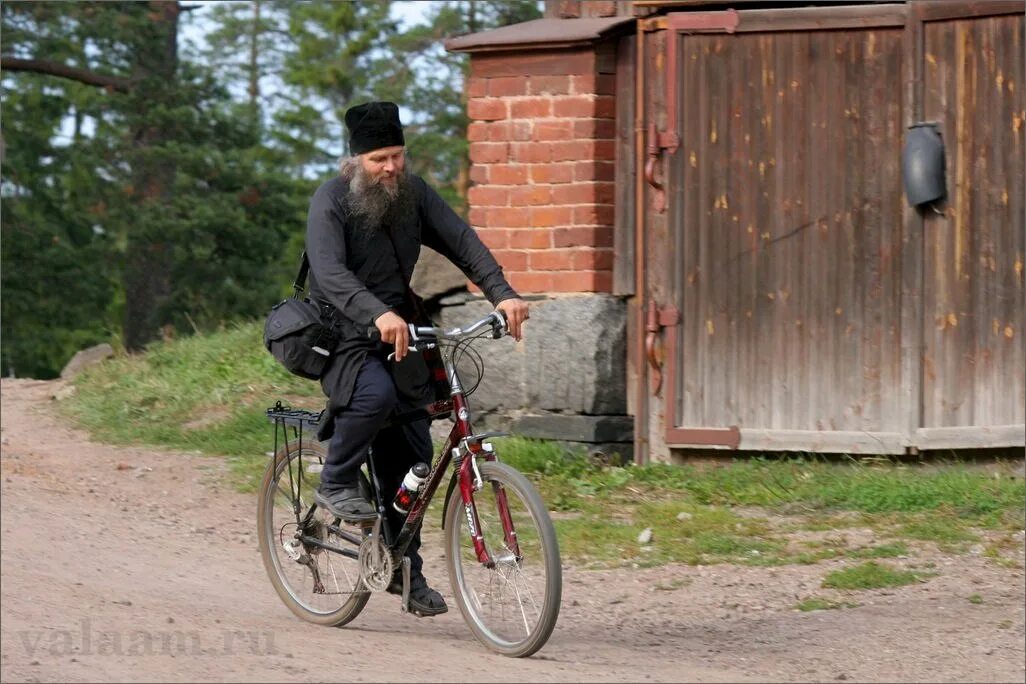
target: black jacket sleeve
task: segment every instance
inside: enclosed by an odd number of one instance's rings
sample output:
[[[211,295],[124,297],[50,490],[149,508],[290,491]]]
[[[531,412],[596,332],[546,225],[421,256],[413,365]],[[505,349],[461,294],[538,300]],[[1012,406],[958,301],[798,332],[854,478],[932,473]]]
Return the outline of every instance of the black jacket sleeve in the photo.
[[[347,266],[346,242],[344,237],[345,221],[335,182],[329,181],[318,189],[311,200],[308,217],[306,236],[306,247],[311,271],[318,286],[328,301],[350,320],[357,324],[371,326],[377,317],[391,309],[371,293]]]
[[[422,189],[420,205],[422,228],[422,243],[450,259],[479,288],[494,306],[502,301],[519,296],[506,280],[501,267],[473,229],[461,219],[428,183],[419,178]]]

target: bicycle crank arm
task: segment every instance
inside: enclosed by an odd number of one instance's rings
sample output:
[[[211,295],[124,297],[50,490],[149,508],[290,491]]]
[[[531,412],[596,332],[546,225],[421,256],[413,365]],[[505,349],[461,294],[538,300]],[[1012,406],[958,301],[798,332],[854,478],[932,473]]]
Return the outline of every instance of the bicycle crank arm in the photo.
[[[402,586],[401,607],[401,612],[405,613],[409,612],[409,602],[411,575],[411,559],[407,556],[403,556],[401,563]]]

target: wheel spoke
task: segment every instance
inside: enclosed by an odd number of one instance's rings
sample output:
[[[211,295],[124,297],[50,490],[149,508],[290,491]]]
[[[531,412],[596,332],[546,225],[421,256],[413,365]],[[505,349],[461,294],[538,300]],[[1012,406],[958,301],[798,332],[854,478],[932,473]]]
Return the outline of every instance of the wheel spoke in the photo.
[[[298,460],[304,463],[322,462],[323,447],[316,443],[308,447],[305,443],[302,452],[293,445],[287,458],[280,452],[275,471],[266,475],[261,491],[260,538],[265,565],[283,601],[300,617],[324,624],[341,624],[354,618],[366,604],[367,596],[360,588],[356,561],[313,542],[348,548],[353,543],[346,536],[332,532],[335,522],[326,512],[318,508],[311,514],[306,502],[312,500],[319,478],[315,476],[301,476]],[[298,529],[297,525],[304,525],[300,538],[310,540],[295,547],[302,560],[296,561],[283,546]],[[297,502],[299,517],[297,524]]]
[[[561,574],[554,533],[543,504],[526,479],[502,465],[489,463],[482,466],[482,475],[493,484],[474,493],[479,520],[479,530],[495,563],[490,569],[477,561],[467,523],[462,513],[462,502],[457,500],[452,503],[448,512],[450,570],[453,574],[454,589],[475,636],[488,647],[507,655],[528,655],[541,647],[551,632],[558,614]],[[507,536],[503,519],[513,521],[519,554],[513,554]],[[500,502],[505,500],[508,511],[500,511]],[[500,491],[505,497],[496,497]]]

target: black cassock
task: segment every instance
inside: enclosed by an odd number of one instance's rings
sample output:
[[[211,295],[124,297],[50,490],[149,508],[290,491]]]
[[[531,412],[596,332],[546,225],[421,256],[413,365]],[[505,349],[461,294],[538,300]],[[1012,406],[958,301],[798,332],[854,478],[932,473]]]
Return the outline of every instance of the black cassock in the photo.
[[[311,199],[306,236],[306,248],[310,264],[310,296],[316,301],[334,306],[340,314],[341,338],[331,363],[321,381],[323,391],[328,398],[326,415],[318,429],[318,439],[327,440],[334,432],[334,418],[350,401],[357,376],[368,353],[382,354],[383,344],[369,340],[366,332],[381,314],[392,310],[409,322],[413,314],[406,291],[423,244],[451,260],[484,294],[493,305],[518,296],[505,279],[501,268],[477,235],[421,177],[410,175],[413,205],[401,215],[388,217],[382,227],[371,228],[348,208],[349,181],[341,176],[333,178],[320,186]]]

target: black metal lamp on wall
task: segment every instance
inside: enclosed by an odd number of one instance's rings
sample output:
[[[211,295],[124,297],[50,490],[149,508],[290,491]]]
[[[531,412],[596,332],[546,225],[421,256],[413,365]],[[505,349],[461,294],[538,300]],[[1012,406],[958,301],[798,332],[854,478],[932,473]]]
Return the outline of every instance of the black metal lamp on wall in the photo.
[[[936,122],[918,122],[909,127],[902,158],[905,193],[910,205],[922,209],[929,207],[940,213],[932,203],[944,198],[946,193],[944,144]]]

